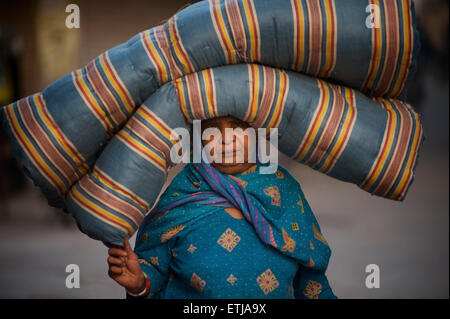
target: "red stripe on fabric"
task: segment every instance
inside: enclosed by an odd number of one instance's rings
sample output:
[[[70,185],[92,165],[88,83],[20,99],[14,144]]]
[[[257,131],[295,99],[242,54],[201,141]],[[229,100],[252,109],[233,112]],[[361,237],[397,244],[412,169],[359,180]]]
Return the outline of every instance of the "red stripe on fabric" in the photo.
[[[352,116],[351,121],[348,126],[346,131],[345,132],[343,142],[343,143],[340,144],[335,154],[331,159],[329,167],[327,167],[327,171],[331,166],[333,162],[334,163],[339,153],[340,155],[343,146],[344,146],[345,143],[344,142],[348,139],[348,135],[352,127],[356,117],[356,113],[354,109],[352,112]],[[349,104],[349,111],[347,112],[350,112],[350,108],[353,108],[354,103],[353,98],[353,94],[351,94],[351,100]]]
[[[334,102],[331,108],[330,114],[325,125],[324,131],[321,136],[317,145],[309,159],[306,164],[312,166],[316,165],[323,157],[328,150],[334,138],[339,127],[340,121],[344,112],[345,101],[342,95],[338,93],[338,88],[333,85],[330,85],[332,90],[334,94]]]
[[[275,96],[275,91],[276,77],[275,70],[272,68],[263,67],[264,81],[264,86],[263,95],[258,110],[256,118],[254,122],[257,127],[261,127],[266,119],[272,107]]]
[[[171,134],[171,131],[169,130],[165,127],[165,123],[161,122],[160,120],[150,113],[144,108],[140,108],[139,111],[144,113],[161,126],[161,129],[169,135]]]
[[[122,87],[121,83],[118,78],[117,78],[107,57],[106,54],[104,54],[105,58],[104,60],[107,67],[118,86],[121,91],[127,100],[127,101],[132,108],[134,105],[133,101],[131,101],[126,90]]]
[[[74,77],[79,89],[85,98],[86,99],[86,103],[88,103],[88,107],[96,113],[100,119],[99,120],[103,123],[106,128],[106,132],[110,138],[112,135],[111,128],[108,123],[105,119],[103,115],[99,112],[95,106],[90,104],[90,100],[86,92],[83,88],[79,80],[78,74],[74,73]]]
[[[369,176],[366,180],[360,187],[365,188],[368,183],[372,178],[381,162],[382,153],[383,154],[384,154],[386,150],[389,137],[391,133],[392,119],[392,113],[390,113],[395,111],[391,110],[388,110],[388,106],[387,108],[383,103],[383,107],[386,111],[387,109],[388,119],[388,126],[387,124],[388,129],[386,134],[386,138],[382,147],[382,151],[378,154],[380,155],[375,165],[373,170]]]
[[[407,185],[411,184],[410,183],[413,170],[414,166],[411,166],[411,168],[408,172],[408,173],[406,181],[407,181],[403,186],[398,194],[395,198],[397,200],[399,200],[403,195],[406,189]],[[413,156],[418,153],[417,152],[420,142],[420,140],[422,132],[422,128],[419,122],[418,125],[418,131],[419,129],[418,136],[419,140],[415,146],[415,147],[412,153],[411,152],[411,156]]]
[[[94,167],[93,172],[99,176],[103,179],[104,179],[109,183],[111,184],[113,189],[122,191],[123,192],[129,197],[131,198],[141,206],[144,210],[148,210],[148,204],[142,201],[131,193],[125,189],[123,187],[108,176],[104,174],[96,167]]]
[[[220,3],[218,7],[216,3],[214,3],[214,9],[213,7],[214,16],[216,21],[219,21],[219,18],[217,14],[217,10],[221,10],[220,7]],[[221,27],[220,28],[220,24],[218,24],[217,27],[220,33],[221,38],[223,39],[227,38],[226,37]],[[227,47],[228,62],[230,63],[232,60],[232,54]],[[225,46],[226,48],[226,45]]]
[[[166,160],[170,160],[170,150],[169,146],[159,141],[159,137],[148,127],[144,124],[139,121],[136,117],[132,117],[134,118],[130,119],[126,126],[131,131],[157,150],[158,151],[163,154]]]
[[[306,146],[307,142],[310,138],[314,128],[316,125],[317,121],[319,121],[319,117],[320,116],[316,116],[314,120],[312,127],[311,125],[311,130],[309,131],[307,136],[304,139],[305,143],[302,146],[298,153],[295,157],[298,157],[303,151]],[[321,111],[325,106],[325,99],[323,95],[322,100],[322,102],[320,106],[318,112],[317,110],[317,115],[318,115],[322,112]],[[323,82],[319,80],[320,89],[321,89],[323,93],[325,91]]]
[[[157,62],[157,59],[153,53],[151,49],[149,44],[147,43],[147,39],[145,35],[145,32],[142,32],[141,35],[141,41],[143,42],[147,49],[147,51],[150,55],[154,62],[154,63],[152,64],[156,66],[159,80],[159,85],[162,85],[163,83],[162,75],[163,71],[160,66]],[[151,41],[151,39],[148,40]]]
[[[20,141],[22,146],[26,149],[27,153],[33,160],[34,165],[38,166],[41,170],[40,173],[46,175],[47,177],[43,176],[46,178],[51,180],[53,184],[53,186],[57,188],[60,194],[61,195],[65,193],[65,191],[61,188],[59,184],[52,176],[47,173],[45,168],[40,164],[38,159],[34,155],[32,150],[28,147],[26,142],[22,139],[15,127],[14,125],[10,125],[11,129],[13,130],[14,134],[19,141]],[[11,112],[15,112],[9,107],[6,107],[6,112],[8,117],[12,122],[12,117]]]
[[[115,99],[112,96],[109,90],[102,79],[100,74],[95,65],[95,61],[91,61],[86,68],[86,74],[92,86],[97,94],[98,94],[104,105],[108,109],[110,109],[110,114],[114,121],[117,126],[119,126],[125,122],[127,118],[125,114],[121,110],[119,105]]]
[[[397,138],[396,152],[394,153],[387,171],[384,175],[380,183],[373,192],[379,194],[383,196],[388,193],[395,180],[400,172],[400,169],[407,151],[408,146],[410,142],[411,133],[412,125],[412,119],[409,112],[406,111],[404,107],[399,101],[393,100],[393,102],[400,114],[401,121],[403,122],[401,126],[402,127],[401,136]]]
[[[77,175],[74,169],[67,161],[55,146],[41,126],[40,126],[31,110],[31,106],[29,103],[28,98],[18,101],[19,107],[17,108],[22,119],[26,125],[29,129],[30,133],[35,141],[42,146],[42,150],[48,158],[53,160],[56,166],[65,178],[68,184],[71,185],[74,181],[78,180],[81,176]]]
[[[89,169],[89,167],[85,162],[84,158],[80,157],[78,151],[74,148],[73,148],[71,144],[67,139],[64,134],[61,133],[61,129],[55,124],[53,119],[48,112],[46,105],[40,93],[37,97],[42,107],[41,109],[47,118],[48,121],[53,128],[57,133],[59,137],[70,150],[71,151],[73,156],[75,156],[77,161],[78,161],[77,164],[81,165],[85,172],[81,172],[83,173],[87,172]]]
[[[142,222],[143,218],[143,214],[135,207],[129,203],[118,198],[114,194],[110,193],[105,189],[98,185],[88,176],[87,178],[83,178],[80,182],[80,187],[84,189],[86,193],[93,197],[95,196],[102,200],[102,204],[122,215],[133,220],[137,227]]]

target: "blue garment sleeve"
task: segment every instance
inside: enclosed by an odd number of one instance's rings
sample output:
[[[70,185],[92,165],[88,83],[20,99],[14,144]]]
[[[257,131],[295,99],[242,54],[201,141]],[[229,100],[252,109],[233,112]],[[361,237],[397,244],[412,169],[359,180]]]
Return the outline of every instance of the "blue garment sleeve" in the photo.
[[[330,286],[327,278],[324,273],[304,266],[300,266],[295,277],[293,282],[294,290],[294,295],[295,299],[337,299],[337,296],[335,296]]]
[[[136,241],[136,245],[134,251],[138,256],[141,267],[145,274],[148,276],[150,284],[150,293],[145,296],[140,297],[136,297],[126,294],[126,299],[134,299],[151,298],[155,295],[158,294],[167,283],[170,271],[170,262],[172,256],[169,241],[150,248],[141,241]]]

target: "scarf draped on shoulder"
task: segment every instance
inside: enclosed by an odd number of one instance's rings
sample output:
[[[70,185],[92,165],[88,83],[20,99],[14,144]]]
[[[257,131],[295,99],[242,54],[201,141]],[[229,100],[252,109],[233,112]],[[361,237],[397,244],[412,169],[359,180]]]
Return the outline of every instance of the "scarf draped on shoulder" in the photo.
[[[203,218],[227,207],[234,207],[242,211],[243,216],[253,227],[259,238],[266,244],[275,248],[281,253],[293,258],[301,265],[311,270],[324,273],[328,265],[331,252],[327,242],[321,233],[319,225],[307,201],[299,184],[285,168],[278,166],[276,173],[268,174],[261,173],[262,164],[258,162],[248,170],[235,175],[229,175],[221,173],[211,165],[204,161],[202,156],[202,163],[188,163],[172,181],[160,198],[156,206],[148,213],[140,227],[137,235],[136,242],[142,248],[151,248],[165,242],[194,223]]]

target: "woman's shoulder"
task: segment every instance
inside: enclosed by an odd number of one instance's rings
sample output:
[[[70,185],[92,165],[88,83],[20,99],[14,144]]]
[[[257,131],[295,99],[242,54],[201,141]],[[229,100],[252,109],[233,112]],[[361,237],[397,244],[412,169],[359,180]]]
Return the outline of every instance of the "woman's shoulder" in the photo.
[[[276,170],[275,175],[278,177],[282,177],[286,182],[294,184],[300,187],[300,183],[297,178],[294,177],[287,168],[284,167],[279,164],[278,167],[277,172]]]
[[[270,168],[270,170],[268,166],[259,165],[256,169],[253,170],[254,176],[248,176],[248,182],[251,183],[257,179],[261,179],[265,180],[270,183],[283,184],[291,188],[293,187],[300,188],[300,182],[290,173],[288,169],[279,164],[277,164],[274,168]]]
[[[188,163],[177,173],[170,180],[166,181],[166,186],[160,196],[157,205],[165,204],[166,201],[171,201],[175,199],[180,195],[189,192],[191,188],[190,185],[191,184],[189,176],[191,173],[191,169]]]

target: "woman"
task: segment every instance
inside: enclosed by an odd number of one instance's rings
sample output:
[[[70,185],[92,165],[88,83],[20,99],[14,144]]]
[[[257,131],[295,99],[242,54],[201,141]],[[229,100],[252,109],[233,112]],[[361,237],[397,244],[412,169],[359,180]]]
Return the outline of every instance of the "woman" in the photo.
[[[147,215],[139,230],[134,253],[127,238],[123,247],[110,248],[108,260],[110,276],[126,289],[129,298],[335,298],[325,275],[330,255],[329,247],[297,181],[281,166],[274,174],[260,174],[259,169],[264,165],[250,162],[252,150],[256,149],[246,134],[238,134],[230,139],[225,132],[226,128],[249,128],[248,124],[233,117],[228,116],[202,121],[202,132],[208,128],[217,128],[225,138],[221,140],[214,136],[202,142],[204,147],[219,143],[217,148],[211,147],[212,164],[204,162],[187,164],[166,189],[155,208]],[[216,149],[223,151],[214,155]],[[243,163],[239,162],[239,158],[245,159]]]

